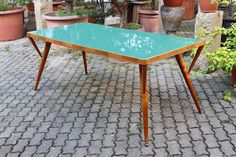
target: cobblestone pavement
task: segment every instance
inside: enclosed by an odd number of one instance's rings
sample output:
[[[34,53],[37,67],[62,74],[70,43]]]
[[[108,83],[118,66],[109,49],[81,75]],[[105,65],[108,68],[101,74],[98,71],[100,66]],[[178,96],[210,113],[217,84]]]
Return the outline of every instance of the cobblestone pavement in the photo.
[[[142,127],[138,66],[133,64],[116,64],[111,62],[106,58],[88,54],[89,66],[89,74],[85,76],[80,53],[69,53],[63,50],[55,50],[51,52],[37,92],[33,90],[40,59],[26,38],[15,41],[0,43],[0,157],[13,157],[17,156],[26,157],[39,157],[43,156],[52,157],[62,157],[99,156],[103,157],[110,156],[128,156],[132,157],[145,156],[155,156],[159,157],[170,156],[210,156],[214,157],[229,156],[236,156],[236,99],[234,98],[232,103],[228,103],[223,100],[222,92],[232,89],[231,78],[220,72],[209,74],[199,74],[193,72],[191,76],[203,109],[203,114],[198,113],[183,80],[175,60],[171,59],[152,64],[149,68],[149,133],[149,147],[144,146]]]

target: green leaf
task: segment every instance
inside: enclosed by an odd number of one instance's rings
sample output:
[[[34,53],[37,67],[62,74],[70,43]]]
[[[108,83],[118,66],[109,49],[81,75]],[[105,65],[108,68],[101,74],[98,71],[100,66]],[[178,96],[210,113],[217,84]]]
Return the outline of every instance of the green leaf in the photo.
[[[224,92],[223,95],[224,100],[228,102],[232,102],[232,96],[231,92],[227,91],[229,92]]]

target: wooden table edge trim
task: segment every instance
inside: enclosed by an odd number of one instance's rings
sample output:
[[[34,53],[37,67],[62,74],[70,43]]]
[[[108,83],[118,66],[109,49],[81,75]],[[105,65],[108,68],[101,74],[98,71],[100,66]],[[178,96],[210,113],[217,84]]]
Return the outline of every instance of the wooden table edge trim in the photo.
[[[160,60],[175,56],[176,55],[181,54],[190,50],[195,49],[193,48],[198,48],[204,45],[205,44],[205,40],[202,40],[198,41],[198,42],[184,47],[177,49],[167,52],[164,54],[159,55],[148,58],[147,61],[148,64],[154,62],[158,60]]]
[[[63,41],[56,40],[49,38],[44,37],[37,35],[34,34],[30,32],[27,32],[27,37],[29,37],[33,38],[54,44],[60,45],[63,46],[70,48],[79,50],[84,51],[98,55],[100,55],[113,58],[123,60],[121,61],[126,61],[137,64],[146,65],[156,61],[171,57],[185,52],[201,46],[204,45],[205,41],[203,40],[201,40],[196,43],[186,46],[182,48],[177,49],[167,52],[164,54],[163,54],[148,58],[149,59],[140,59],[133,57],[126,56],[118,54],[112,53],[114,52],[109,52],[95,49],[88,47],[78,45],[66,42],[61,42]]]

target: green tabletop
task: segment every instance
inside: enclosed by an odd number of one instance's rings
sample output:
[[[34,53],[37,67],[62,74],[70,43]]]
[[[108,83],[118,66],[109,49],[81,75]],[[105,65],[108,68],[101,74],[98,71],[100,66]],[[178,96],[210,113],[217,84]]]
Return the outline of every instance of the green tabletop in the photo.
[[[104,51],[109,53],[110,52],[116,54],[130,57],[145,60],[183,47],[194,44],[199,41],[197,39],[182,37],[178,37],[173,35],[159,34],[150,33],[138,31],[128,30],[112,27],[102,25],[86,23],[79,23],[77,24],[67,25],[48,29],[44,29],[36,31],[30,32],[30,33],[47,38],[77,45]]]

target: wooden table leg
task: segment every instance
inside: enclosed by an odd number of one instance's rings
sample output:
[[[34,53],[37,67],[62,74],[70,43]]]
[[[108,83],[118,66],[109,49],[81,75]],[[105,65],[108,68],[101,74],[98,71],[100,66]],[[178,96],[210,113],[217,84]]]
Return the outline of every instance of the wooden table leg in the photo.
[[[42,56],[41,63],[39,68],[37,77],[35,85],[35,89],[34,90],[36,91],[38,87],[39,82],[44,68],[47,58],[51,45],[51,43],[46,42],[45,44],[44,51]]]
[[[189,75],[188,70],[185,64],[184,60],[182,56],[182,54],[179,54],[175,56],[176,59],[183,75],[187,85],[189,89],[193,99],[197,108],[199,113],[201,113],[201,107],[199,101],[198,101],[196,93],[194,88],[192,84],[192,82]]]
[[[29,37],[28,38],[37,52],[42,59],[42,55],[34,40],[32,39],[34,38]]]
[[[147,71],[147,65],[139,65],[140,81],[140,87],[142,103],[143,120],[144,129],[144,133],[145,145],[148,146],[148,88]]]
[[[84,51],[82,51],[83,59],[84,67],[86,76],[88,74],[87,67],[87,61],[86,52]]]
[[[190,73],[197,60],[201,53],[203,49],[204,45],[202,46],[200,46],[197,51],[193,59],[193,61],[192,61],[188,71],[188,73]]]

